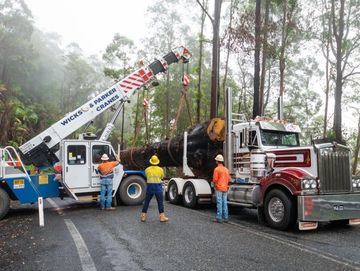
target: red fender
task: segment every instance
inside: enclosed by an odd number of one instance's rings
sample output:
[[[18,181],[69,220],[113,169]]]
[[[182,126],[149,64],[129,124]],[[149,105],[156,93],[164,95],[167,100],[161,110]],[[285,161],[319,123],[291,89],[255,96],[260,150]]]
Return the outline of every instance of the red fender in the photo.
[[[268,176],[262,179],[260,182],[261,191],[262,195],[265,195],[270,186],[277,185],[279,185],[286,188],[292,195],[298,195],[302,192],[301,185],[301,180],[302,180],[304,176],[309,176],[309,173],[299,168],[286,168],[279,171],[275,172]]]

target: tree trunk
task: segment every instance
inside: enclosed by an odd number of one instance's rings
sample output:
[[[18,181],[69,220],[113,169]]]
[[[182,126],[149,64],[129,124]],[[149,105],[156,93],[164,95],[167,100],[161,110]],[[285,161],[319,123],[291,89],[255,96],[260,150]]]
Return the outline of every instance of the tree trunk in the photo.
[[[254,63],[254,88],[253,109],[253,118],[254,120],[257,116],[261,115],[260,109],[259,98],[260,72],[260,58],[261,40],[261,36],[260,38],[261,32],[261,0],[256,0],[255,24],[255,42]]]
[[[199,44],[199,53],[198,72],[198,83],[197,90],[196,109],[196,123],[200,123],[201,101],[202,94],[201,93],[202,72],[202,70],[203,52],[204,28],[205,18],[206,14],[204,10],[203,11],[201,17],[201,28]],[[208,6],[206,5],[208,4],[205,5],[205,0],[203,2],[203,6]]]
[[[342,133],[342,108],[341,104],[342,100],[343,75],[342,63],[343,61],[343,51],[342,46],[344,31],[344,0],[340,0],[340,4],[339,17],[337,21],[338,25],[336,25],[335,16],[333,18],[333,32],[335,36],[336,44],[336,79],[335,94],[334,117],[334,122],[333,127],[335,134],[335,140],[343,144]],[[332,14],[335,15],[335,0],[332,0]]]
[[[188,132],[187,157],[189,166],[197,172],[193,172],[198,176],[202,176],[207,177],[211,174],[215,164],[214,158],[218,153],[222,153],[222,149],[224,137],[224,130],[219,119],[212,120],[214,121],[201,124],[197,124]],[[178,167],[182,166],[183,158],[183,145],[184,139],[182,134],[170,139],[151,144],[142,148],[133,148],[121,151],[120,156],[125,168],[144,170],[149,164],[149,160],[154,153],[160,158],[160,167]]]
[[[327,132],[327,123],[328,109],[329,91],[330,76],[329,75],[329,41],[327,41],[326,48],[326,80],[325,99],[325,104],[324,121],[323,134],[323,138],[326,138]]]
[[[213,23],[213,41],[212,64],[212,72],[211,95],[211,104],[210,117],[211,119],[217,117],[218,101],[219,79],[219,57],[220,53],[219,46],[219,28],[220,22],[221,4],[222,0],[215,0],[214,18]]]
[[[231,37],[229,34],[226,46],[227,47],[225,67],[225,71],[223,80],[222,85],[222,89],[223,97],[225,97],[225,92],[227,80],[228,70],[229,59],[230,53],[230,47]],[[228,30],[229,28],[231,31],[232,26],[233,16],[233,1],[235,0],[231,0],[230,7],[230,18]],[[224,102],[224,115],[226,110],[225,107],[225,100]]]
[[[265,110],[269,102],[270,97],[271,85],[271,65],[269,62],[269,64],[268,71],[269,69],[268,78],[268,83],[266,95],[266,99],[265,99],[263,107],[263,111],[265,112]]]
[[[262,45],[263,43],[262,58],[261,68],[260,89],[259,99],[260,109],[260,115],[263,116],[265,112],[264,99],[264,91],[266,72],[267,51],[267,40],[268,30],[269,14],[270,0],[265,0],[265,19],[263,29],[263,38]]]
[[[280,50],[279,68],[280,76],[280,87],[279,96],[282,97],[283,97],[284,93],[284,80],[285,62],[285,58],[286,38],[286,34],[287,10],[287,0],[285,0],[284,2],[283,0],[283,5],[282,34],[282,38]]]

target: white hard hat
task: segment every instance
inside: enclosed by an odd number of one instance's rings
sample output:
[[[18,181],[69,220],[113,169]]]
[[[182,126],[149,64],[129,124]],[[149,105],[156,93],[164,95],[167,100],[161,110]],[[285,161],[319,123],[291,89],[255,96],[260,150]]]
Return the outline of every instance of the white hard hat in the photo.
[[[224,157],[220,154],[218,154],[215,158],[215,160],[220,162],[224,162]]]
[[[107,154],[103,154],[101,158],[102,161],[106,161],[110,159],[109,158]]]

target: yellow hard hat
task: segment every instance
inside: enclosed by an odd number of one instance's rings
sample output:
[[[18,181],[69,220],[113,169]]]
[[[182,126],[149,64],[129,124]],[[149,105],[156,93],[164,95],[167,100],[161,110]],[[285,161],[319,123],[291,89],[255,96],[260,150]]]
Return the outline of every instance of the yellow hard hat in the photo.
[[[220,162],[224,162],[224,157],[220,154],[218,154],[215,158],[215,160]]]
[[[149,159],[150,164],[154,165],[158,165],[160,162],[160,161],[156,155],[153,155],[150,160]]]

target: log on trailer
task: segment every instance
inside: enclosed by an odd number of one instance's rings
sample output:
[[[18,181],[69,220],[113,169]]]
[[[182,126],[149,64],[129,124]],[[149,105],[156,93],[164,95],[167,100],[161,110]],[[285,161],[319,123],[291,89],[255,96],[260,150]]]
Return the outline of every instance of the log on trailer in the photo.
[[[195,175],[207,177],[211,175],[215,165],[215,161],[214,159],[217,154],[223,152],[224,130],[225,123],[223,119],[215,118],[208,122],[201,124],[197,124],[188,131],[187,148],[187,159],[189,167],[192,168]],[[149,160],[154,153],[159,157],[160,161],[159,167],[181,167],[183,162],[183,153],[184,135],[177,135],[176,137],[159,142],[153,143],[147,146],[127,149],[120,152],[120,158],[125,168],[142,170],[149,166]]]

